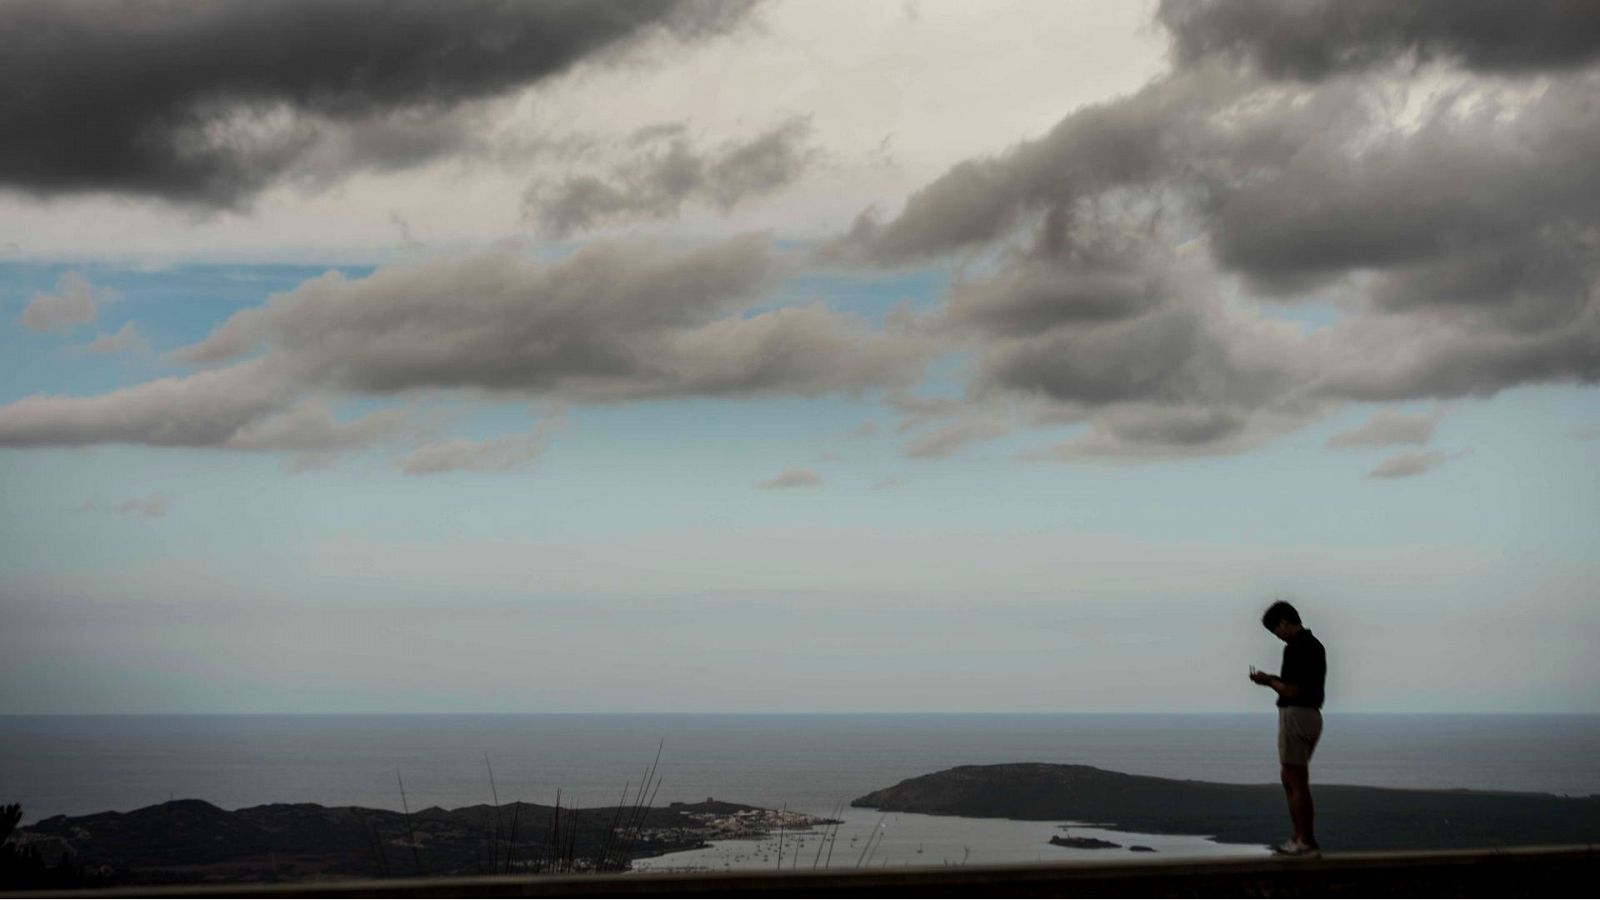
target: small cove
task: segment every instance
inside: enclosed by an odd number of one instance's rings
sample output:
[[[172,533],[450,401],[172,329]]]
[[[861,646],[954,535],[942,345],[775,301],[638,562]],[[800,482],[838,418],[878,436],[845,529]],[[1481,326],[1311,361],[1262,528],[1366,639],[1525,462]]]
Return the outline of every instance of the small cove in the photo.
[[[1091,850],[1049,845],[1050,836],[1067,834],[1060,821],[1029,821],[881,812],[870,809],[847,808],[837,817],[842,820],[832,846],[831,861],[823,830],[789,833],[781,837],[783,870],[834,869],[865,867],[904,867],[1086,861],[1135,861],[1141,859],[1264,856],[1269,851],[1258,845],[1220,844],[1205,836],[1144,834],[1120,831],[1096,825],[1069,824],[1071,836],[1097,838],[1118,844],[1122,847]],[[635,861],[634,871],[721,871],[777,869],[781,839],[774,835],[758,840],[716,841],[709,847]],[[1128,848],[1137,845],[1153,847],[1156,853],[1135,853]],[[869,850],[865,844],[875,831],[880,833]],[[828,816],[831,810],[809,811]]]

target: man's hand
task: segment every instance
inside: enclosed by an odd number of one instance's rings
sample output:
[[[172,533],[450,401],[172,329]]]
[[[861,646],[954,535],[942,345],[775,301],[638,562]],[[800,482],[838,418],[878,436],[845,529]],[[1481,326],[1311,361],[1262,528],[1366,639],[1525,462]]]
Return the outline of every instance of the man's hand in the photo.
[[[1269,686],[1277,677],[1269,673],[1258,671],[1253,671],[1250,675],[1250,680],[1259,685]]]

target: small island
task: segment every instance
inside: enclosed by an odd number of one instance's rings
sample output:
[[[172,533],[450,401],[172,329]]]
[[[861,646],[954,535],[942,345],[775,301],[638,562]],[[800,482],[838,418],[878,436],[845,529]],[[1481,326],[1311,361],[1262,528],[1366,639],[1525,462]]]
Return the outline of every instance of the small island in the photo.
[[[1068,835],[1057,835],[1050,837],[1048,844],[1077,849],[1120,849],[1122,845],[1109,841],[1090,837],[1075,837]]]
[[[853,800],[852,806],[888,811],[952,816],[1107,823],[1105,827],[1141,833],[1207,835],[1223,843],[1266,844],[1281,839],[1287,824],[1282,787],[1276,784],[1243,785],[1169,779],[1121,773],[1083,765],[1019,763],[958,767],[910,779]],[[1570,798],[1548,794],[1446,790],[1405,790],[1315,783],[1318,834],[1324,847],[1347,851],[1409,850],[1594,843],[1600,840],[1600,797]]]

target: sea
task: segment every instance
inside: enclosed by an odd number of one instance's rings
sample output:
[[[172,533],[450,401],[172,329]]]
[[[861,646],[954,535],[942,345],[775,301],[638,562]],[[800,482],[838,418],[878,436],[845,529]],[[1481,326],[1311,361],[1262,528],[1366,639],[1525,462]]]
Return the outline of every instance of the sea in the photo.
[[[640,863],[639,868],[717,869],[820,865],[824,852],[838,865],[928,865],[1104,858],[1107,851],[1050,846],[1052,834],[1102,838],[1127,848],[1140,844],[1166,856],[1253,855],[1264,849],[1215,843],[1205,835],[1136,835],[1090,823],[1019,822],[880,813],[847,806],[856,796],[956,765],[1028,762],[1084,764],[1132,774],[1244,784],[1276,783],[1276,715],[1266,714],[1112,714],[338,715],[0,716],[0,803],[21,802],[25,823],[60,814],[124,811],[179,798],[201,799],[229,809],[269,803],[300,802],[412,810],[517,801],[567,806],[611,806],[634,793],[652,764],[661,778],[654,804],[716,799],[843,819],[831,844],[816,833],[731,842]],[[1313,783],[1551,793],[1569,796],[1600,795],[1600,716],[1347,714],[1330,711],[1312,769]]]

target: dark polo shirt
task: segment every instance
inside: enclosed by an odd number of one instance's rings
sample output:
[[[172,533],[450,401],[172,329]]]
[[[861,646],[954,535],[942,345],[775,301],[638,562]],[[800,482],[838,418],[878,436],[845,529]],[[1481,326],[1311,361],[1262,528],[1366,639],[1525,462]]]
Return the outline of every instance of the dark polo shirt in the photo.
[[[1299,689],[1298,695],[1293,698],[1279,696],[1277,703],[1279,707],[1295,706],[1321,709],[1324,702],[1324,687],[1326,672],[1326,661],[1324,645],[1315,638],[1310,630],[1303,629],[1286,643],[1279,679],[1286,684],[1296,685]]]

